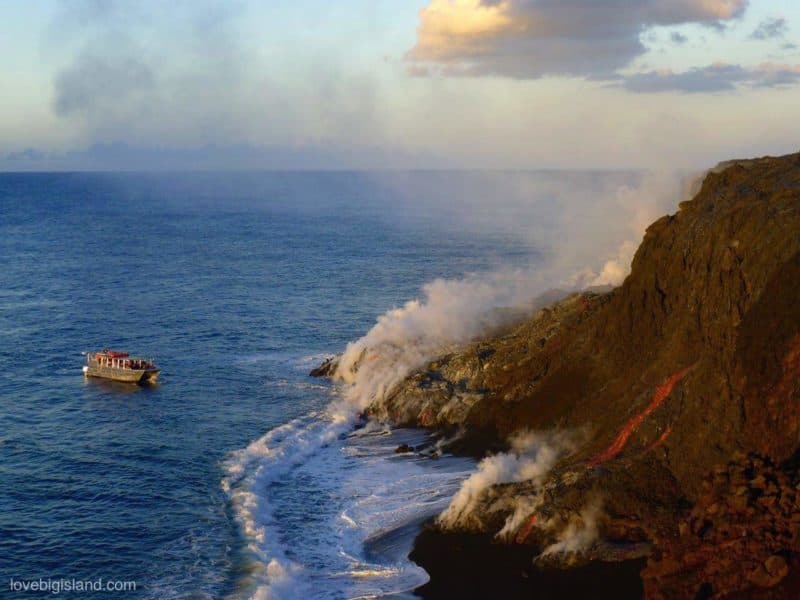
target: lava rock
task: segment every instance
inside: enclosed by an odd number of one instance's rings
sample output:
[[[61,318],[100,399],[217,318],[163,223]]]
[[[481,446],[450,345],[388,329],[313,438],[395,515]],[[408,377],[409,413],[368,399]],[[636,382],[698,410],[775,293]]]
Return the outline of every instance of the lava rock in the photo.
[[[326,359],[318,366],[310,371],[309,375],[316,378],[333,377],[338,367],[340,356],[334,356]]]

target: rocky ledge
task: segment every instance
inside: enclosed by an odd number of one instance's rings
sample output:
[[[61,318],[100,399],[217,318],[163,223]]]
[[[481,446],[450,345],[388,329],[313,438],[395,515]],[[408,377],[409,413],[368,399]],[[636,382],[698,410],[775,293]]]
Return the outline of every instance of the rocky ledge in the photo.
[[[599,565],[648,565],[629,594],[669,598],[729,596],[780,597],[800,594],[800,498],[791,460],[800,447],[800,155],[725,163],[708,173],[695,197],[649,227],[625,282],[613,291],[577,293],[543,310],[511,331],[448,352],[416,372],[368,409],[371,414],[403,425],[465,430],[482,450],[505,451],[484,465],[484,480],[419,538],[415,556],[433,575],[434,589],[444,558],[432,548],[467,547],[469,535],[489,554],[507,551],[509,564],[531,564],[537,573],[570,568],[579,580]],[[331,374],[335,363],[319,374]]]

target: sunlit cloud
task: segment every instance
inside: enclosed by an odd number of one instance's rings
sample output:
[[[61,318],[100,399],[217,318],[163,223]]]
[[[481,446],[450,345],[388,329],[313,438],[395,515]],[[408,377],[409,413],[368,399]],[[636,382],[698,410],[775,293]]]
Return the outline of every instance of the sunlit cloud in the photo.
[[[538,78],[549,75],[563,75],[596,78],[612,78],[616,72],[647,51],[639,38],[648,28],[692,23],[715,26],[742,16],[750,0],[432,0],[420,11],[416,45],[407,54],[409,61],[437,66],[442,73],[477,76],[496,75],[523,78]]]

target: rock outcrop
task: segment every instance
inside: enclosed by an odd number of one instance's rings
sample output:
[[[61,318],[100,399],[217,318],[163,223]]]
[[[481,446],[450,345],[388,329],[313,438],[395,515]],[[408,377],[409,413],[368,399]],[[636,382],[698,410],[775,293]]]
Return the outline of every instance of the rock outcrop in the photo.
[[[800,581],[800,510],[797,505],[800,494],[800,476],[796,464],[779,468],[767,458],[756,455],[736,455],[730,463],[716,467],[711,475],[703,481],[701,494],[695,506],[680,520],[677,531],[659,540],[643,576],[648,597],[658,599],[697,597],[724,597],[743,594],[781,598],[795,597]]]
[[[800,449],[800,155],[729,162],[708,173],[695,197],[649,227],[623,286],[606,293],[580,293],[564,299],[502,336],[476,342],[432,361],[368,409],[370,413],[400,424],[440,428],[460,426],[497,446],[522,431],[559,431],[571,434],[573,441],[544,479],[497,484],[486,488],[466,512],[446,530],[498,535],[497,541],[524,546],[546,566],[569,567],[597,560],[618,561],[653,555],[645,576],[649,595],[666,597],[726,593],[797,584],[797,539],[783,536],[800,513],[797,497],[774,468]],[[746,514],[780,533],[754,536],[754,546],[729,546],[748,561],[708,570],[676,560],[684,546],[701,562],[726,545]],[[741,454],[758,453],[745,468],[747,478],[725,470],[727,481],[742,483],[731,490],[709,491],[709,475]],[[582,515],[591,501],[602,506],[580,548],[562,544],[563,552],[540,554],[545,548],[558,546],[566,531],[580,530]],[[778,487],[779,495],[755,495],[750,486],[761,477]],[[703,519],[698,532],[693,511],[709,511],[714,506],[720,512]],[[748,504],[740,507],[739,491],[743,486]],[[773,506],[763,506],[766,498],[775,498]]]

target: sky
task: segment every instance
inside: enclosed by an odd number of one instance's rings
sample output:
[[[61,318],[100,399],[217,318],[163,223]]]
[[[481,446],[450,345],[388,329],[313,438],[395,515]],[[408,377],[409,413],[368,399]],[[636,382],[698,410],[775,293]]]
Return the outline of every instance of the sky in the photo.
[[[729,158],[793,152],[800,149],[800,2],[793,0],[176,0],[6,0],[0,4],[0,170],[188,168],[329,169],[374,169],[701,168]]]

